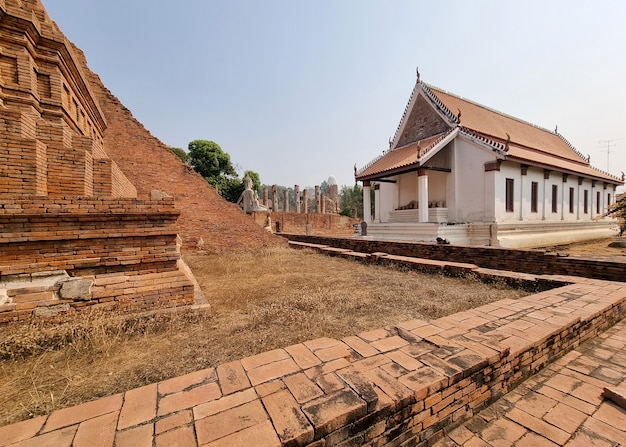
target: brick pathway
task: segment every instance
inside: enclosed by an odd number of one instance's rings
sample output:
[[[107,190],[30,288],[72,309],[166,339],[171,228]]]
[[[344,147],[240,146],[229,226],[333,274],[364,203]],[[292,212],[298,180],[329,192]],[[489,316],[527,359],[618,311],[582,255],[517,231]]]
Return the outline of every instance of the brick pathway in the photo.
[[[362,445],[375,440],[376,445],[408,446],[443,434],[447,423],[473,414],[531,372],[540,370],[552,356],[571,344],[580,347],[512,391],[440,441],[440,446],[528,446],[571,445],[607,446],[626,445],[626,411],[600,399],[602,386],[625,386],[626,358],[626,323],[622,321],[603,334],[580,346],[580,337],[590,337],[626,313],[626,284],[555,276],[551,279],[573,284],[515,300],[505,300],[428,322],[415,319],[392,328],[375,330],[337,340],[322,338],[264,353],[83,404],[8,426],[0,427],[0,446],[23,447],[173,447],[261,446],[266,447],[309,445],[317,447]]]
[[[445,438],[437,443],[436,447],[464,446],[469,447],[512,446],[524,447],[529,446],[606,447],[626,445],[626,410],[608,400],[603,400],[601,394],[604,387],[626,389],[626,319],[621,321],[606,332],[582,345],[528,380],[485,410],[448,434]]]

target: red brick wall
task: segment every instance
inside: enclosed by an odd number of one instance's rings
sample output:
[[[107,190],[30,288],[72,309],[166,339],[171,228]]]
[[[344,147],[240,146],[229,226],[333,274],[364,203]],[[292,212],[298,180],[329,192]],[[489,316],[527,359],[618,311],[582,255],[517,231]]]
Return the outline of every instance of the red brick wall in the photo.
[[[199,240],[204,241],[203,249],[217,252],[228,250],[248,248],[253,249],[282,242],[244,215],[239,207],[222,199],[212,187],[198,174],[186,165],[134,118],[132,114],[102,83],[98,76],[89,70],[83,54],[79,49],[74,48],[88,77],[109,125],[104,134],[104,148],[125,175],[133,181],[139,197],[148,198],[153,188],[174,196],[182,212],[178,222],[178,230],[183,242],[183,249],[191,249],[196,247]]]
[[[310,223],[313,234],[319,235],[323,235],[327,234],[349,236],[354,233],[354,229],[353,225],[361,221],[337,214],[300,213],[290,212],[291,213],[279,212],[272,212],[270,216],[272,224],[272,231],[276,231],[276,221],[280,224],[281,232],[300,234],[306,234],[306,225]],[[268,213],[262,212],[253,213],[253,217],[256,223],[261,226],[265,226]]]
[[[141,310],[194,304],[194,286],[178,268],[177,262],[180,257],[177,247],[176,220],[180,214],[172,199],[146,202],[135,199],[101,199],[28,197],[4,197],[0,210],[0,277],[7,281],[19,280],[24,282],[22,289],[12,300],[0,306],[0,322],[26,319],[39,313],[49,313],[54,309],[62,309],[62,313],[73,312],[96,307],[119,310]],[[43,286],[36,281],[44,273],[64,271],[73,277],[85,278],[93,282],[92,295],[87,299],[74,300],[60,299],[56,285]],[[36,288],[34,296],[29,289]]]
[[[381,252],[396,255],[455,262],[471,263],[484,268],[537,274],[568,275],[617,281],[623,281],[626,276],[626,261],[620,259],[608,260],[587,259],[582,257],[559,257],[556,253],[530,249],[509,249],[497,247],[468,246],[460,245],[443,245],[428,243],[367,240],[350,238],[299,235],[295,234],[282,234],[289,240],[327,245],[332,247],[343,248],[365,253]]]

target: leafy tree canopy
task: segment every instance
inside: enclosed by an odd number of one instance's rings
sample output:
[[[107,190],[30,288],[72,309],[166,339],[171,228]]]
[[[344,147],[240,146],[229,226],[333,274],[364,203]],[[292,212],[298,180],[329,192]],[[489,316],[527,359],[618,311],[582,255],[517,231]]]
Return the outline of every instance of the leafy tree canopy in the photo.
[[[168,149],[176,155],[186,164],[189,159],[189,154],[181,148],[176,147],[168,146]]]
[[[219,191],[219,185],[224,182],[222,178],[238,176],[231,162],[229,154],[223,151],[221,147],[215,142],[206,140],[194,140],[188,144],[189,154],[189,161],[192,167],[206,179],[211,184],[218,187]]]

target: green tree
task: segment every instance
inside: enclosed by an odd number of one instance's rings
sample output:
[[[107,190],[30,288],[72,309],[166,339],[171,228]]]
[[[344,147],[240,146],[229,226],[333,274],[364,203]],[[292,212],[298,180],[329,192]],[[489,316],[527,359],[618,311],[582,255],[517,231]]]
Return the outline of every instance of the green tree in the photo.
[[[355,183],[355,185],[351,188],[346,185],[342,186],[339,194],[340,202],[340,214],[346,216],[353,217],[356,213],[356,217],[363,219],[363,195],[362,188],[359,184]]]
[[[181,148],[176,147],[168,146],[168,149],[177,156],[185,163],[187,163],[189,159],[189,154]]]
[[[206,140],[194,140],[188,144],[189,156],[189,161],[192,167],[206,179],[211,184],[219,188],[219,185],[224,183],[223,178],[238,176],[231,162],[229,154],[223,151],[221,147],[215,142]]]

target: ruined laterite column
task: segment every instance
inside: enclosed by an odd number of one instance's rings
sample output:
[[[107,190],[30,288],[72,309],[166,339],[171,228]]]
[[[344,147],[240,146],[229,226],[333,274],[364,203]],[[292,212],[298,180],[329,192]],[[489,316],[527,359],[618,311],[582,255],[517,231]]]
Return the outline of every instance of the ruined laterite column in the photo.
[[[277,192],[277,185],[272,185],[272,211],[278,211],[279,209],[279,200]]]
[[[265,187],[263,189],[263,197],[262,202],[263,206],[267,207],[268,205],[268,189],[269,188]]]
[[[308,213],[308,197],[307,189],[304,189],[303,194],[303,213]]]
[[[316,213],[321,213],[321,202],[320,187],[321,186],[317,185],[315,187],[315,195]]]
[[[300,188],[298,184],[294,185],[295,203],[296,209],[296,213],[300,213],[301,209],[300,203],[301,197],[300,192]]]
[[[289,212],[289,193],[288,188],[285,188],[284,195],[284,204],[283,208],[284,212]]]

